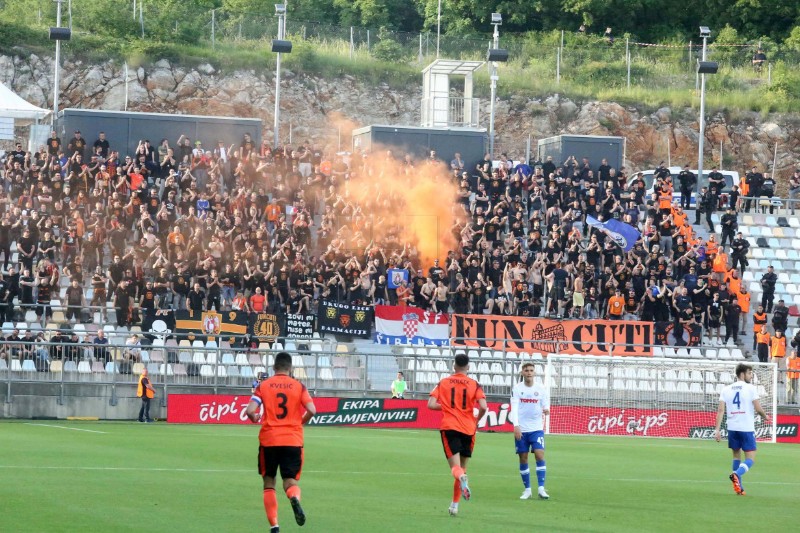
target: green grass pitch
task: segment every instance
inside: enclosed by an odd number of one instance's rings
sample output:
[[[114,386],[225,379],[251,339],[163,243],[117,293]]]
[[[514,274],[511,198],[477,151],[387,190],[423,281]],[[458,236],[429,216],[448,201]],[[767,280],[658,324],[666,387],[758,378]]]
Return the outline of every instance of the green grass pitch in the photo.
[[[306,430],[305,465],[301,482],[308,523],[301,529],[294,522],[287,499],[279,497],[281,531],[336,532],[404,532],[495,531],[507,533],[535,528],[539,531],[587,532],[660,531],[790,531],[797,525],[800,484],[800,450],[797,446],[761,444],[754,469],[743,479],[747,497],[735,496],[728,480],[730,453],[723,443],[683,440],[553,436],[547,437],[548,501],[518,499],[522,488],[510,434],[479,434],[469,471],[474,500],[462,503],[457,519],[447,515],[453,485],[437,432],[343,428],[310,428]],[[0,423],[0,531],[15,532],[247,532],[268,530],[262,504],[261,481],[256,470],[257,426],[199,426],[100,422],[16,421]]]

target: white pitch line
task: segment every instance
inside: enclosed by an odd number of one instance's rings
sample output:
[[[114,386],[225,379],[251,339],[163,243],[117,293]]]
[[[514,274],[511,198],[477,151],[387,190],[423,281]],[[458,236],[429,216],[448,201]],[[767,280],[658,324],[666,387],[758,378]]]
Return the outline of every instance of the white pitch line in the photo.
[[[0,465],[0,469],[59,470],[104,471],[128,471],[166,473],[172,472],[177,473],[252,473],[255,469],[205,469],[183,468],[159,468],[83,466],[73,467],[68,466],[14,465]],[[718,480],[677,479],[639,478],[596,478],[580,476],[562,476],[561,479],[577,479],[581,480],[613,482],[684,483],[712,484],[723,483]],[[320,470],[304,470],[304,472],[314,474],[357,475],[385,475],[427,477],[447,477],[447,473],[437,472],[392,472],[370,471],[342,471]],[[784,486],[800,486],[800,482],[748,481],[749,484]],[[511,474],[485,474],[475,477],[490,478],[509,478]]]
[[[46,427],[62,429],[78,431],[94,433],[101,434],[106,434],[106,432],[100,431],[69,427],[65,426],[45,424],[31,423],[25,423],[25,425],[35,426],[42,427]]]

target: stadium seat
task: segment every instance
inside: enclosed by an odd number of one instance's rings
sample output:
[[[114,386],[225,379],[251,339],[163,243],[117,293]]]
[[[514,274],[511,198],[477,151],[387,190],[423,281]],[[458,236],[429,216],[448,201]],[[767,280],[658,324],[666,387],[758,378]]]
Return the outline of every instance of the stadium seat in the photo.
[[[200,376],[202,377],[209,378],[213,378],[214,376],[214,371],[212,366],[210,365],[204,364],[200,366]]]
[[[187,375],[187,369],[185,365],[181,363],[176,363],[178,364],[173,365],[173,369],[172,371],[174,376],[177,377],[186,377]]]
[[[217,377],[224,378],[228,377],[227,376],[227,369],[224,365],[219,365],[216,367],[216,371]]]
[[[104,369],[105,373],[108,374],[115,374],[117,371],[116,364],[112,361],[110,361],[105,364]]]
[[[198,351],[194,351],[192,357],[192,362],[195,364],[201,365],[205,365],[206,363],[205,353]]]
[[[291,340],[286,340],[285,345],[282,349],[285,351],[292,352],[296,352],[297,350],[297,346],[295,342]]]
[[[321,341],[317,340],[312,340],[309,345],[309,351],[313,352],[314,353],[318,353],[324,351],[323,344]]]
[[[323,381],[330,381],[334,380],[332,370],[329,368],[322,368],[319,372],[319,379]]]
[[[347,364],[348,360],[346,357],[336,356],[334,356],[332,362],[334,367],[347,367]],[[414,362],[414,360],[410,360],[409,364]]]
[[[91,366],[89,362],[87,361],[80,361],[77,366],[77,372],[80,374],[87,374],[91,373]]]
[[[94,361],[91,368],[92,372],[93,373],[97,374],[101,373],[105,373],[105,369],[103,363],[100,361]]]
[[[224,353],[222,356],[221,360],[221,364],[226,365],[232,365],[236,364],[236,361],[232,353]]]
[[[28,372],[36,372],[37,370],[33,360],[27,359],[22,362],[21,369],[21,371]]]
[[[247,365],[240,367],[240,374],[242,378],[245,378],[250,379],[254,377],[255,377],[253,370],[253,368]]]
[[[247,354],[244,352],[237,352],[235,360],[235,364],[236,364],[240,366],[246,366],[250,364],[248,360]]]
[[[731,359],[731,354],[728,348],[720,348],[718,352],[718,359],[725,360]]]
[[[258,354],[254,353],[250,353],[247,363],[251,366],[259,366],[264,365],[264,360],[263,362],[264,357]],[[244,353],[240,353],[240,355],[245,355]]]

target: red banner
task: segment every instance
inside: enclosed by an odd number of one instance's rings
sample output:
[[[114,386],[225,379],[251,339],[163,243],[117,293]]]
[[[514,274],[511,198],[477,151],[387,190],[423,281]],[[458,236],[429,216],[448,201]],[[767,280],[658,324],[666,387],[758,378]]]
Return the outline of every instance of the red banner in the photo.
[[[548,353],[632,356],[652,356],[653,323],[640,321],[576,320],[558,320],[490,315],[453,315],[451,334],[453,346],[466,346],[491,349]]]
[[[708,412],[667,410],[604,408],[569,406],[557,406],[552,408],[550,420],[550,433],[559,434],[586,434],[692,438],[713,438],[716,412]],[[702,430],[708,427],[712,428],[710,437],[703,434]]]
[[[560,434],[610,435],[708,439],[714,439],[715,412],[670,410],[603,408],[571,406],[552,406],[549,433]],[[427,409],[427,400],[359,399],[318,397],[314,399],[318,413],[307,425],[312,426],[342,426],[415,429],[438,429],[442,412]],[[250,424],[245,414],[250,395],[190,395],[170,394],[168,398],[167,421],[171,423],[216,424]],[[508,421],[509,403],[489,402],[487,414],[479,421],[478,429],[482,431],[509,432],[514,429]],[[779,415],[777,421],[778,442],[799,443],[800,415]],[[768,437],[767,428],[758,428],[757,439],[764,440]]]
[[[439,427],[441,412],[427,409],[427,400],[359,399],[316,397],[314,401],[318,413],[309,421],[308,426],[348,426],[386,428],[435,429]],[[168,398],[167,421],[171,423],[215,424],[250,424],[245,414],[250,395],[192,395],[170,394]],[[514,427],[507,421],[510,404],[489,402],[488,411],[478,424],[479,430],[496,431],[512,431]]]
[[[794,415],[778,415],[777,420],[777,442],[782,443],[795,443],[800,444],[800,432],[797,430],[800,425],[800,416]]]

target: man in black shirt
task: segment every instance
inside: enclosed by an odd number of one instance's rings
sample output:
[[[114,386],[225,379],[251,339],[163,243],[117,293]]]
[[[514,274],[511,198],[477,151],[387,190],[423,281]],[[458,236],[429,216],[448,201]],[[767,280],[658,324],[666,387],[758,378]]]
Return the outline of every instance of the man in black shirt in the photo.
[[[80,321],[81,317],[81,310],[86,306],[84,291],[77,279],[73,279],[66,291],[67,306],[66,315],[66,320],[70,322],[73,318],[77,321]]]
[[[743,274],[748,264],[747,255],[750,245],[749,241],[743,238],[743,234],[739,232],[731,244],[732,248],[731,258],[732,262],[732,268],[736,270],[738,264],[738,270]]]
[[[188,293],[186,301],[187,309],[198,315],[203,312],[203,306],[206,297],[204,292],[201,288],[199,283],[195,283],[192,289]]]
[[[116,313],[118,326],[125,327],[130,324],[131,314],[132,309],[131,302],[131,298],[128,291],[127,280],[123,279],[118,284],[114,292],[113,300]]]
[[[722,236],[720,246],[724,247],[727,241],[730,241],[731,246],[733,244],[735,231],[738,229],[738,224],[736,215],[732,207],[728,207],[725,214],[721,218],[720,222],[721,224]]]
[[[678,178],[680,186],[681,198],[681,206],[684,210],[688,210],[690,207],[692,192],[696,183],[697,179],[696,175],[689,170],[689,165],[686,165],[682,171],[679,174]]]
[[[94,149],[100,148],[100,154],[103,158],[107,158],[109,153],[110,144],[106,137],[105,133],[101,131],[99,134],[98,138],[93,144]]]
[[[85,157],[86,140],[82,138],[81,133],[78,129],[74,133],[74,137],[69,141],[68,145],[67,156],[71,157],[76,153],[82,157]]]
[[[757,198],[761,196],[761,188],[765,179],[762,174],[758,172],[754,165],[745,177],[745,181],[748,186],[748,198],[745,203],[745,212],[750,213],[751,204],[752,200],[749,198]]]
[[[767,313],[771,314],[774,300],[775,287],[777,280],[777,276],[774,272],[774,268],[771,264],[768,268],[768,272],[763,275],[760,281],[763,292],[761,305]]]

